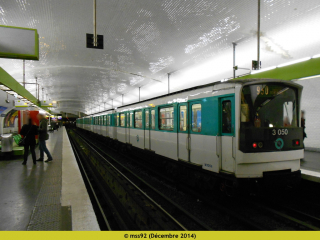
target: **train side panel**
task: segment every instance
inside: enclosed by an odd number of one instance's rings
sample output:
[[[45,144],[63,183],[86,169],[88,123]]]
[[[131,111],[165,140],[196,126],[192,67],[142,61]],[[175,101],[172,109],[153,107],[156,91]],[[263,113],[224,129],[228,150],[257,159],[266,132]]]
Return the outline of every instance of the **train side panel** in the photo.
[[[177,144],[177,135],[179,135],[175,132],[171,132],[157,131],[152,130],[150,133],[151,137],[151,150],[155,151],[155,153],[175,160],[178,160]]]
[[[118,125],[117,130],[117,140],[124,143],[126,142],[126,128],[124,127],[119,127]]]

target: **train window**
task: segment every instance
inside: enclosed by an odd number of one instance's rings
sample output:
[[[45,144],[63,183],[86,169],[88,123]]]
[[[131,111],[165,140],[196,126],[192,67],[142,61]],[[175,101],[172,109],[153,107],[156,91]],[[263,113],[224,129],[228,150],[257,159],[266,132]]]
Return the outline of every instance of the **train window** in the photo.
[[[294,112],[293,102],[291,102],[287,101],[289,102],[284,102],[283,107],[283,125],[284,127],[297,126],[296,119],[294,115],[295,111]]]
[[[142,128],[142,111],[135,111],[135,116],[134,114],[135,118],[134,116],[135,120],[135,128]]]
[[[222,102],[222,133],[232,133],[232,121],[231,116],[232,118],[231,110],[232,108],[230,99]]]
[[[162,130],[166,130],[173,131],[174,127],[174,118],[173,111],[174,111],[173,107],[169,107],[165,108],[160,108],[159,113],[159,128]]]
[[[107,123],[109,127],[111,124],[111,116],[109,114],[107,117],[108,122]]]
[[[245,86],[242,91],[241,98],[241,126],[246,127],[263,127],[267,128],[282,127],[298,127],[297,102],[297,92],[295,88],[282,84],[254,84],[256,85]]]
[[[151,110],[151,129],[155,129],[155,110]]]
[[[133,127],[133,113],[131,111],[130,116],[130,127]]]
[[[192,131],[195,132],[201,132],[201,104],[193,104],[192,107],[191,119],[192,121]]]
[[[145,125],[146,129],[149,129],[149,110],[146,110],[145,113]]]
[[[116,123],[117,121],[116,126],[119,126],[119,114],[117,114]]]
[[[121,127],[125,127],[125,115],[126,114],[122,113],[120,115],[120,125]]]
[[[180,106],[180,131],[186,131],[187,129],[187,106]]]

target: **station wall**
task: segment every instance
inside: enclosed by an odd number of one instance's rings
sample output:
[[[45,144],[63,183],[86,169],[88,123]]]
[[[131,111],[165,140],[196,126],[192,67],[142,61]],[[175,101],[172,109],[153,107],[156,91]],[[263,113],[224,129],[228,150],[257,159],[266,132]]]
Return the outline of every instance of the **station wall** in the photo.
[[[304,142],[306,149],[320,151],[320,76],[318,77],[304,80],[300,80],[296,82],[304,87],[302,95],[301,104],[301,109],[305,111],[306,127],[306,131],[307,137]]]

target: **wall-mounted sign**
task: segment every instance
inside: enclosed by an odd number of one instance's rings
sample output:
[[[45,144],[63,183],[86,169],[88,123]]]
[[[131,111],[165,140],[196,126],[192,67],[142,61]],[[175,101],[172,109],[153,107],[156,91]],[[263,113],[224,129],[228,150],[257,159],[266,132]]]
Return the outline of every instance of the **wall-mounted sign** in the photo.
[[[41,101],[41,107],[56,107],[57,106],[57,102],[54,101],[54,102],[47,100],[43,100],[45,101]]]
[[[39,60],[39,40],[38,33],[36,29],[23,28],[6,26],[0,25],[0,58],[11,58],[18,59],[35,60]]]
[[[46,100],[42,101],[41,102],[41,107],[52,107],[53,105],[54,104],[50,101]]]
[[[21,100],[16,100],[14,101],[15,107],[28,107],[28,103],[25,102]]]

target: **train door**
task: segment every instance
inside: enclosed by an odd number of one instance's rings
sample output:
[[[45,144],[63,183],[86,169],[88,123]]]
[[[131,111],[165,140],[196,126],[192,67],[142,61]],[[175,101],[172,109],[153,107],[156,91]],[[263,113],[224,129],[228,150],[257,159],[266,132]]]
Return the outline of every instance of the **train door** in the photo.
[[[118,113],[114,113],[113,116],[113,139],[116,139],[117,141],[117,128],[119,125],[119,115]]]
[[[103,118],[104,119],[103,124],[104,127],[103,128],[104,134],[102,135],[107,136],[108,136],[108,132],[107,121],[107,115],[104,115]]]
[[[127,112],[126,115],[126,143],[130,143],[130,112]]]
[[[225,97],[220,99],[220,121],[221,143],[221,170],[223,171],[230,172],[234,172],[233,146],[234,131],[235,123],[234,97]]]
[[[189,118],[188,116],[189,122],[189,143],[188,141],[189,147],[189,161],[195,163],[200,163],[199,158],[204,162],[206,163],[210,161],[210,159],[208,159],[208,155],[205,150],[206,144],[203,143],[203,138],[204,140],[206,136],[202,134],[202,106],[201,101],[191,101],[193,102],[189,102],[188,108]]]
[[[150,149],[151,135],[150,137],[151,132],[150,134],[151,119],[150,114],[151,114],[151,110],[150,108],[146,108],[144,114],[145,112],[145,132],[144,130],[145,134],[144,138],[145,140],[145,144],[144,148],[146,149]]]
[[[178,138],[178,158],[185,161],[189,161],[190,159],[190,149],[189,145],[190,139],[188,123],[188,103],[180,103],[178,106],[179,115]]]

